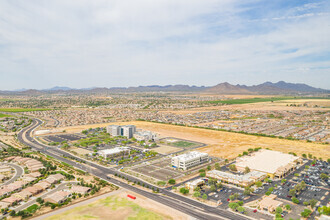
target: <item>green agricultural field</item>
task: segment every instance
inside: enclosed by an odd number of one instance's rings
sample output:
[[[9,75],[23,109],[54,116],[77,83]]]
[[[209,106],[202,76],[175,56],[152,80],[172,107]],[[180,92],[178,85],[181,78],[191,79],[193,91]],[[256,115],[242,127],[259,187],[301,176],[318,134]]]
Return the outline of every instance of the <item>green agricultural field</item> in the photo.
[[[38,111],[44,111],[49,110],[51,109],[37,108],[0,108],[0,112],[23,112]]]
[[[0,118],[7,117],[13,117],[10,115],[8,115],[0,113]]]
[[[212,101],[208,101],[208,103],[217,104],[230,104],[228,105],[235,104],[245,104],[263,102],[269,102],[285,100],[290,100],[309,99],[330,99],[330,98],[324,97],[270,97],[268,98],[258,98],[244,99],[240,99],[222,100]]]
[[[120,198],[116,196],[111,196],[104,199],[101,199],[89,204],[73,208],[60,214],[55,215],[45,219],[50,220],[56,220],[69,219],[76,220],[99,219],[114,219],[141,220],[150,219],[154,220],[173,219],[169,216],[166,216],[162,214],[154,212],[143,207],[125,198]]]
[[[179,141],[171,143],[171,145],[178,147],[182,147],[185,148],[197,146],[195,143],[184,141]]]

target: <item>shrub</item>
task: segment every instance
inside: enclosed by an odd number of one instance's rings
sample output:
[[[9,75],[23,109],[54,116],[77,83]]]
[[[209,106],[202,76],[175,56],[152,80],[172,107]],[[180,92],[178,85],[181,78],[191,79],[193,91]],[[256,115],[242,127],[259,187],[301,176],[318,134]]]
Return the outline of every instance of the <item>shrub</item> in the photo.
[[[296,204],[299,204],[300,202],[296,197],[292,197],[292,202]]]
[[[168,183],[172,185],[174,185],[176,183],[175,179],[171,179],[167,181],[169,182]]]
[[[180,193],[184,194],[184,195],[189,193],[189,189],[182,187],[184,188],[180,188]]]

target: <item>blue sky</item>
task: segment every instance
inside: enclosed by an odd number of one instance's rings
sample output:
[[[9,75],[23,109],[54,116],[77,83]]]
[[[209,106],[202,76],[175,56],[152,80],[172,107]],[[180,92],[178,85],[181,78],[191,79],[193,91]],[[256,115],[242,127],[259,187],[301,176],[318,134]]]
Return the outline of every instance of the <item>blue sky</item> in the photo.
[[[47,1],[35,0],[31,1],[3,0],[0,5],[0,90],[9,90],[23,88],[49,88],[55,86],[67,86],[76,88],[151,85],[183,84],[196,85],[214,85],[221,82],[252,85],[268,81],[283,81],[305,83],[317,87],[330,89],[330,1],[279,0],[271,1],[243,0],[156,0],[110,0],[89,0],[69,1],[65,0]]]

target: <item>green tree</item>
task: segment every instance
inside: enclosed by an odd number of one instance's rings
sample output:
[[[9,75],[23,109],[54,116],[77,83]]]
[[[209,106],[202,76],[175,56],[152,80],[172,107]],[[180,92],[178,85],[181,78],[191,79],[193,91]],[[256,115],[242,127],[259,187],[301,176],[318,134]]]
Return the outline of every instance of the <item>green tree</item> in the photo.
[[[221,170],[221,168],[219,164],[220,163],[215,163],[215,169],[217,170]]]
[[[309,201],[309,205],[310,204],[312,208],[314,208],[318,201],[316,199],[312,199]]]
[[[312,211],[308,209],[304,209],[304,210],[305,211],[301,212],[301,216],[305,218],[309,217],[312,212]]]
[[[204,173],[203,171],[201,174],[200,172],[200,177],[205,177],[206,175],[205,171]]]
[[[184,188],[180,188],[180,193],[184,194],[184,195],[189,193],[189,189],[182,187]]]
[[[211,170],[211,166],[209,164],[207,167],[208,172],[209,171]]]
[[[323,173],[321,173],[320,176],[321,179],[324,180],[328,180],[329,176],[327,174]]]
[[[291,206],[288,204],[285,205],[286,210],[291,210]]]
[[[176,183],[175,179],[169,179],[168,182],[169,184],[174,185]]]
[[[283,211],[284,210],[280,207],[277,207],[275,211],[275,213],[282,213]]]
[[[206,200],[208,198],[207,195],[208,194],[203,194],[202,199]]]
[[[294,196],[296,195],[296,190],[295,189],[291,189],[290,188],[289,195],[293,197]]]
[[[211,185],[210,190],[211,192],[215,192],[216,191],[216,187],[213,185]]]
[[[201,193],[199,191],[195,191],[193,195],[195,198],[196,196],[196,198],[201,196]]]
[[[244,207],[240,206],[238,208],[237,206],[237,211],[241,213],[245,213],[246,211],[246,209]]]
[[[281,182],[283,184],[287,182],[287,180],[286,179],[282,179]]]
[[[261,187],[262,186],[262,182],[260,181],[258,181],[255,183],[257,187]]]
[[[235,210],[239,207],[238,203],[232,202],[231,201],[228,205],[229,208],[233,210]]]
[[[299,204],[300,202],[296,197],[292,197],[292,202],[296,204]]]
[[[235,164],[231,164],[230,166],[229,164],[229,169],[232,171],[237,171],[236,165]]]

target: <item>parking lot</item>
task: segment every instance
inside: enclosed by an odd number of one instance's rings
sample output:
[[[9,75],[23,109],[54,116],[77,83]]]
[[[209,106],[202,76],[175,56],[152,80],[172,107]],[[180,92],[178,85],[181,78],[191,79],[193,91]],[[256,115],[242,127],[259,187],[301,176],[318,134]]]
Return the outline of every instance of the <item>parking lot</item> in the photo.
[[[85,137],[84,136],[80,134],[58,134],[60,135],[55,135],[43,136],[42,138],[47,141],[50,142],[58,142],[60,143],[64,141],[76,141],[81,139]]]
[[[313,199],[320,201],[320,205],[327,205],[330,198],[329,185],[329,181],[325,181],[320,178],[320,174],[323,173],[329,175],[329,167],[327,162],[318,161],[315,165],[311,165],[312,161],[308,161],[308,162],[292,173],[284,178],[288,181],[283,185],[279,180],[274,182],[270,184],[266,184],[262,187],[257,189],[255,193],[263,196],[270,187],[274,187],[274,191],[271,193],[276,195],[280,198],[291,202],[292,196],[289,195],[289,191],[295,187],[295,186],[303,181],[306,183],[306,189],[302,191],[295,196],[300,202],[301,205],[303,202],[307,202]],[[298,172],[299,176],[294,175]],[[276,183],[279,187],[275,188]]]
[[[153,163],[141,164],[131,169],[134,171],[144,175],[147,176],[155,178],[159,180],[166,181],[169,179],[174,178],[174,179],[179,177],[183,175],[183,172],[178,170],[178,171],[173,169],[169,166],[171,163],[170,159],[163,159],[165,160],[155,162]]]

